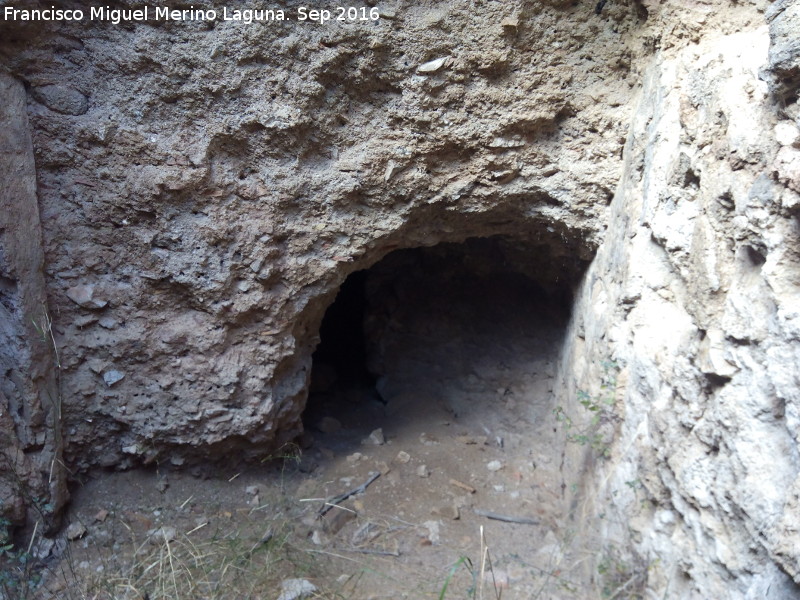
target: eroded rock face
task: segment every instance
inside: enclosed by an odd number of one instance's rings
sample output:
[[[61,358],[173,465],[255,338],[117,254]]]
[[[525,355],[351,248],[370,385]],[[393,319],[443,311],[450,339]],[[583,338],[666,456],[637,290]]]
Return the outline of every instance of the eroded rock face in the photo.
[[[584,414],[575,392],[596,393],[606,359],[618,368],[607,460],[564,440],[564,470],[580,480],[582,515],[614,513],[618,519],[584,519],[582,526],[645,568],[636,586],[664,597],[791,597],[800,578],[800,555],[796,548],[800,348],[797,217],[800,159],[792,29],[797,3],[731,2],[608,1],[601,8],[594,2],[417,3],[398,1],[384,5],[378,23],[328,24],[155,23],[128,25],[0,25],[2,55],[13,77],[26,82],[44,240],[47,300],[60,359],[67,463],[75,470],[170,460],[260,456],[298,435],[321,317],[347,274],[373,265],[393,250],[494,235],[549,248],[539,278],[551,281],[566,264],[583,265],[596,256],[577,295],[561,367],[563,406],[577,424]]]
[[[58,359],[54,346],[43,271],[42,235],[36,201],[36,175],[23,86],[7,74],[0,70],[0,145],[4,149],[0,158],[0,322],[0,508],[0,517],[8,523],[22,524],[45,516],[50,522],[45,524],[48,528],[56,523],[58,514],[68,498],[62,458],[61,397],[56,371]]]
[[[348,273],[371,265],[391,250],[502,233],[554,246],[558,255],[587,261],[602,238],[603,216],[619,176],[629,103],[638,80],[632,59],[638,48],[634,35],[643,24],[633,2],[618,2],[597,16],[592,7],[509,3],[466,8],[458,4],[396,2],[378,22],[316,26],[291,22],[248,27],[238,23],[168,23],[115,27],[68,27],[57,34],[23,28],[12,31],[4,47],[13,71],[38,91],[58,83],[88,97],[88,112],[57,110],[34,94],[29,109],[35,142],[51,301],[57,308],[70,462],[75,466],[135,464],[181,453],[206,458],[211,447],[220,458],[235,448],[261,453],[296,436],[321,315]],[[109,370],[126,374],[111,386],[103,379]]]
[[[797,596],[800,577],[796,547],[800,461],[797,453],[800,398],[800,301],[796,179],[785,173],[783,154],[794,151],[791,135],[778,143],[770,132],[796,126],[784,110],[776,110],[767,84],[758,77],[768,59],[769,36],[765,28],[728,35],[660,56],[649,71],[633,121],[621,186],[613,204],[608,236],[586,278],[575,324],[574,346],[565,367],[576,389],[592,389],[600,368],[586,357],[611,357],[621,366],[616,393],[619,426],[611,460],[592,464],[598,487],[597,511],[625,518],[594,522],[586,528],[608,540],[631,539],[640,563],[651,568],[648,585],[677,597],[791,598]]]
[[[800,26],[800,6],[792,0],[779,0],[771,5],[766,13],[766,17],[770,30],[771,44],[769,52],[769,68],[767,72],[779,101],[779,105],[784,109],[789,108],[793,105],[795,112],[800,86],[800,40],[797,35],[797,31]]]

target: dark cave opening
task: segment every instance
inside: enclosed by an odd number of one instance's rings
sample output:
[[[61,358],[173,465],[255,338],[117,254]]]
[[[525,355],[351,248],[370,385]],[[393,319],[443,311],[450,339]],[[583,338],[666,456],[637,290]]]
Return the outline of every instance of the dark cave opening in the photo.
[[[515,353],[533,360],[533,345],[539,344],[537,352],[554,365],[570,314],[574,292],[589,261],[577,259],[553,245],[524,243],[507,237],[497,236],[393,251],[370,268],[352,273],[343,283],[333,303],[328,307],[320,327],[320,340],[312,359],[312,373],[304,419],[306,429],[317,432],[326,416],[356,427],[376,424],[375,413],[393,412],[393,399],[411,388],[441,397],[457,395],[447,383],[438,384],[431,379],[439,369],[447,372],[438,380],[479,379],[490,389],[495,379],[492,364],[505,365],[515,362]],[[444,403],[454,416],[466,410],[456,401]]]
[[[325,387],[325,382],[320,381],[320,364],[329,366],[328,379],[334,377],[341,386],[353,386],[369,382],[373,379],[367,368],[367,347],[364,328],[364,322],[367,306],[367,302],[365,286],[369,271],[362,270],[350,274],[340,288],[334,301],[327,310],[320,327],[320,341],[313,356],[313,364],[317,366],[315,373],[316,380],[311,383]]]

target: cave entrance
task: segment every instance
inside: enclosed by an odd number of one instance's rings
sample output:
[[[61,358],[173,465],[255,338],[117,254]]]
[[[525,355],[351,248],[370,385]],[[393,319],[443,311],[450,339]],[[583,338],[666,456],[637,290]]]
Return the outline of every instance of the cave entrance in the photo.
[[[304,417],[305,428],[316,436],[331,436],[343,444],[359,444],[369,432],[381,427],[387,440],[426,434],[432,423],[450,423],[502,445],[523,422],[535,422],[552,409],[551,390],[574,292],[588,263],[561,253],[551,244],[533,244],[498,236],[394,251],[368,269],[350,274],[322,320],[319,344],[313,356],[310,390]]]
[[[568,488],[576,480],[562,471],[566,442],[553,410],[562,401],[553,394],[575,290],[587,265],[556,231],[539,243],[498,236],[392,252],[368,269],[350,274],[321,322],[319,346],[313,356],[300,470],[315,474],[302,492],[316,498],[333,498],[351,489],[355,495],[325,515],[320,530],[311,535],[315,542],[393,557],[395,580],[431,581],[415,597],[428,596],[461,556],[482,553],[475,534],[481,524],[491,539],[502,540],[503,568],[520,575],[514,586],[533,595],[542,588],[537,575],[558,569],[564,542],[558,531],[571,515]],[[375,588],[383,590],[387,582],[383,573]]]

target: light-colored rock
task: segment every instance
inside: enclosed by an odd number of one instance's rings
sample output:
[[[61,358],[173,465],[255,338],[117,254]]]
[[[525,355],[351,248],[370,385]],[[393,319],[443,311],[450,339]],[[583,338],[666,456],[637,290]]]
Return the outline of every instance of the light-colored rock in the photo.
[[[315,530],[312,532],[311,539],[312,543],[319,546],[326,545],[330,542],[327,537],[324,533],[319,530]]]
[[[149,532],[150,537],[149,538],[150,543],[154,545],[159,545],[172,542],[177,538],[177,528],[170,526],[164,526]]]
[[[739,369],[726,358],[726,352],[724,334],[720,329],[714,328],[706,332],[706,337],[701,343],[698,358],[698,365],[704,373],[711,374],[726,378],[732,377]]]
[[[387,182],[395,175],[398,170],[398,165],[391,159],[387,164],[384,174],[384,181]]]
[[[77,285],[66,290],[67,297],[74,302],[83,308],[92,309],[101,309],[108,305],[107,300],[97,297],[94,285]]]
[[[105,522],[109,514],[109,511],[105,509],[101,509],[101,510],[97,512],[94,516],[94,520],[97,522]]]
[[[505,17],[501,22],[501,27],[515,29],[519,26],[519,19],[516,17]]]
[[[438,71],[445,66],[448,60],[448,57],[441,57],[424,63],[418,67],[417,72],[425,74],[434,73]]]
[[[378,428],[370,433],[370,435],[362,443],[373,445],[381,445],[385,444],[385,439],[382,428]]]
[[[492,472],[496,472],[504,468],[504,466],[502,462],[498,460],[494,460],[487,463],[487,469]]]
[[[427,529],[428,533],[427,536],[430,542],[434,545],[440,543],[440,531],[441,525],[439,521],[434,520],[424,521],[423,526]]]
[[[510,580],[508,572],[505,569],[493,568],[484,572],[482,576],[485,585],[490,586],[489,589],[493,588],[497,590],[508,589],[510,586]]]
[[[786,146],[797,146],[800,141],[800,130],[796,124],[787,120],[782,120],[774,127],[775,138],[779,144]]]
[[[277,600],[305,600],[311,597],[317,591],[317,587],[305,579],[287,579],[281,582],[281,593],[277,596]]]
[[[112,387],[123,379],[125,378],[125,374],[121,371],[114,369],[110,369],[112,370],[105,371],[102,376],[104,381],[108,387]]]
[[[779,177],[788,187],[796,192],[800,192],[800,149],[786,146],[779,151],[775,161],[775,166]]]
[[[626,560],[642,560],[654,567],[645,586],[652,590],[668,588],[675,597],[768,597],[794,597],[800,577],[796,553],[786,552],[792,534],[777,524],[799,519],[790,489],[797,473],[797,436],[793,431],[800,405],[796,374],[800,369],[789,302],[798,260],[785,252],[798,236],[782,211],[780,197],[791,193],[793,147],[779,144],[767,133],[775,130],[775,111],[759,73],[767,63],[767,32],[761,28],[703,41],[697,48],[663,53],[649,71],[626,149],[626,167],[610,211],[607,242],[599,250],[575,303],[574,322],[584,322],[583,338],[569,331],[562,380],[563,390],[585,390],[591,398],[601,397],[604,366],[586,357],[606,357],[616,362],[613,417],[616,421],[607,466],[594,468],[592,491],[580,497],[595,505],[596,522],[615,543],[630,550]],[[630,480],[641,480],[644,492],[662,511],[644,510],[636,494],[623,491]],[[625,515],[627,533],[599,517],[612,510]],[[579,430],[590,417],[579,404],[568,414]],[[569,461],[578,469],[587,452],[576,449]],[[685,151],[688,138],[694,141],[684,159],[670,161]],[[777,181],[762,175],[777,165]],[[725,126],[726,118],[736,119],[739,126]],[[649,561],[658,555],[661,567]],[[701,151],[709,143],[714,151]]]
[[[86,527],[79,521],[75,521],[70,524],[67,528],[65,532],[66,538],[71,541],[77,540],[82,538],[87,535],[88,532]]]

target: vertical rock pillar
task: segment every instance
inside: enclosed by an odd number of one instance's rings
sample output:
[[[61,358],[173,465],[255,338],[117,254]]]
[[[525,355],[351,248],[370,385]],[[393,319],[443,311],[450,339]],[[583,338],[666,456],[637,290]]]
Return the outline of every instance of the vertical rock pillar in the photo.
[[[26,109],[26,95],[23,84],[0,69],[0,225],[0,517],[15,526],[37,526],[40,532],[53,529],[68,496],[62,459],[61,402],[58,353],[50,327],[43,268],[44,256],[37,198],[35,162]]]

